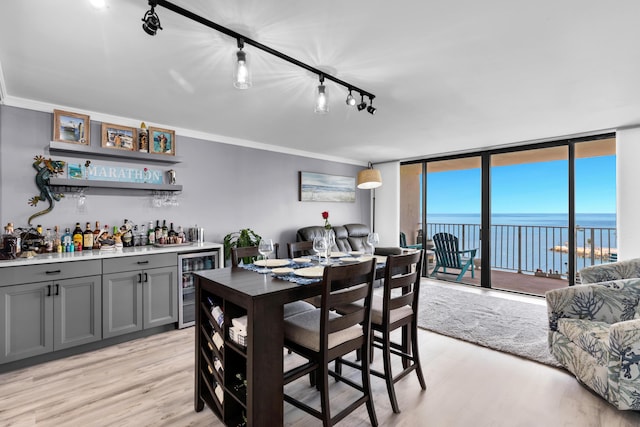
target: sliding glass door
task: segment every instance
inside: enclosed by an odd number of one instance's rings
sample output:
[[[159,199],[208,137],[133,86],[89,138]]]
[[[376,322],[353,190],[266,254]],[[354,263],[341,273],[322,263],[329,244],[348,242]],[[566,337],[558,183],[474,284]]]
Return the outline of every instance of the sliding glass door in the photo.
[[[433,234],[445,232],[453,235],[458,239],[460,251],[476,249],[472,277],[470,268],[463,276],[438,274],[437,278],[482,286],[540,295],[551,289],[572,285],[577,282],[577,271],[587,266],[615,260],[617,256],[615,210],[615,134],[540,144],[411,162],[401,165],[401,231],[406,245],[431,249]]]

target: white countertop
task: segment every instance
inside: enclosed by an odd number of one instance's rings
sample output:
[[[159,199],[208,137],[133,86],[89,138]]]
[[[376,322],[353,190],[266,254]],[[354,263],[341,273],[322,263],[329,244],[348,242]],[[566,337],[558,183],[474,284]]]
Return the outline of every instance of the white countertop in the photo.
[[[149,246],[143,246],[124,248],[116,250],[88,250],[76,252],[62,253],[52,253],[40,254],[30,258],[19,258],[12,260],[0,260],[0,268],[14,266],[23,266],[61,262],[66,262],[87,260],[152,254],[167,253],[181,253],[210,250],[210,249],[223,248],[223,244],[206,242],[200,243],[194,242],[190,245],[170,246],[163,247]]]

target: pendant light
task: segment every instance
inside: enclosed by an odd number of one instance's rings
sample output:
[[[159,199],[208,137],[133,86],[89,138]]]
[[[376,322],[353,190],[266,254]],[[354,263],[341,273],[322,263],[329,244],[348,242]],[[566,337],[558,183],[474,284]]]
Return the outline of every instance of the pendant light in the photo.
[[[252,83],[251,78],[251,74],[247,54],[243,49],[244,45],[244,42],[242,38],[237,39],[238,50],[239,49],[236,53],[234,68],[234,80],[233,85],[238,89],[247,89],[251,87]]]
[[[368,164],[368,168],[362,170],[358,173],[357,180],[357,187],[360,189],[374,189],[380,187],[382,184],[381,174],[379,170],[373,168],[372,164],[370,161]]]
[[[317,93],[315,105],[315,112],[319,114],[325,114],[329,111],[328,100],[328,95],[326,91],[326,88],[323,83],[324,81],[324,75],[320,74],[319,80],[320,84],[317,89]]]

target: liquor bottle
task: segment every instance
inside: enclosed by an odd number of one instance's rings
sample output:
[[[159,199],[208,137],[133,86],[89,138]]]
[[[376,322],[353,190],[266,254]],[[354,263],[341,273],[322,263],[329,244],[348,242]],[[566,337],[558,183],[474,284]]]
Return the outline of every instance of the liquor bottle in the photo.
[[[147,237],[146,224],[142,223],[144,224],[141,224],[139,234],[139,244],[140,246],[144,246],[148,244],[147,241]]]
[[[72,235],[74,250],[75,251],[80,251],[82,250],[83,240],[83,233],[79,223],[78,221]]]
[[[166,220],[163,220],[162,231],[162,235],[166,241],[168,237],[168,229],[166,225]]]
[[[54,227],[53,244],[53,250],[59,253],[64,251],[63,250],[60,233],[59,232],[59,228],[57,225]]]
[[[88,222],[86,224],[86,228],[83,234],[83,249],[86,250],[92,250],[93,248],[93,244],[94,238],[93,231],[91,228],[91,224],[92,223]]]
[[[180,243],[185,243],[186,241],[186,237],[184,232],[182,226],[178,226],[178,231],[177,242]]]
[[[154,229],[152,221],[150,221],[149,224],[147,232],[148,233],[147,240],[147,244],[149,245],[153,245],[155,242],[155,229]]]
[[[42,224],[38,224],[36,228],[37,233],[41,236],[43,236],[43,229],[41,225]]]
[[[133,235],[133,246],[140,246],[141,244],[141,236],[139,232],[137,224],[135,226],[134,224],[132,231],[131,231]]]
[[[174,231],[174,227],[173,223],[170,223],[170,228],[168,232],[168,237],[169,243],[173,244],[177,243],[177,234],[175,230]]]
[[[156,243],[160,243],[160,239],[162,238],[162,230],[159,224],[159,220],[156,221],[156,226],[154,230],[155,234],[155,241]]]
[[[65,232],[62,236],[62,243],[63,251],[66,252],[70,252],[71,250],[71,246],[73,246],[73,241],[71,232],[69,227],[65,227]]]
[[[100,249],[100,235],[102,231],[101,230],[99,221],[96,221],[96,226],[94,230],[93,231],[93,249]]]
[[[126,220],[125,218],[123,226],[119,227],[122,235],[122,239],[123,247],[131,247],[134,245],[133,238],[132,226],[129,222],[127,218]]]
[[[54,252],[53,251],[53,238],[52,233],[50,228],[47,228],[45,233],[44,236],[44,251],[48,253]]]

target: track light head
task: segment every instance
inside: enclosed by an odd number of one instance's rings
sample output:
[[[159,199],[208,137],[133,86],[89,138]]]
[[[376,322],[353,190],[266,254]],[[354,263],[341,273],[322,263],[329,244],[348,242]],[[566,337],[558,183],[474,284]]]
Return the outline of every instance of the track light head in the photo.
[[[325,114],[329,111],[328,100],[328,95],[326,92],[326,88],[323,83],[324,81],[324,77],[321,73],[320,78],[320,84],[317,89],[317,94],[315,106],[315,112],[319,114]]]
[[[252,83],[250,70],[247,55],[247,53],[242,50],[244,46],[244,41],[240,38],[238,41],[238,47],[239,49],[236,53],[236,57],[234,65],[234,80],[233,85],[238,89],[247,89],[251,87]]]
[[[159,18],[155,12],[154,8],[156,3],[151,1],[149,3],[151,7],[149,11],[147,11],[142,19],[143,23],[142,27],[144,31],[148,34],[152,36],[156,35],[158,29],[162,30]]]
[[[346,104],[350,106],[355,106],[357,102],[355,98],[352,94],[352,90],[350,89],[349,88],[349,93],[346,99]]]
[[[367,106],[366,102],[364,101],[364,97],[365,96],[361,95],[361,101],[357,106],[358,111],[360,111],[364,110]]]

